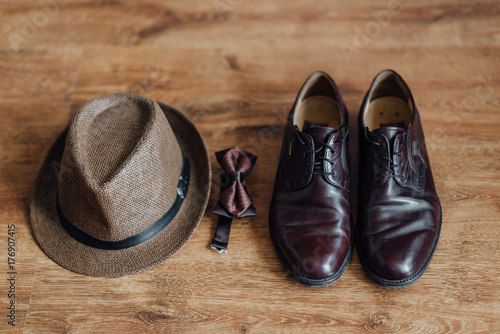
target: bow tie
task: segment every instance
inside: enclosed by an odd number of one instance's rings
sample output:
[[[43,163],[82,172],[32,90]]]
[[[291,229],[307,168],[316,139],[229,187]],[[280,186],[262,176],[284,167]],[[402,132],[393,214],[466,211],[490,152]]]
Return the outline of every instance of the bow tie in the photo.
[[[216,157],[223,170],[221,174],[221,190],[218,204],[212,213],[219,215],[218,224],[215,237],[212,242],[212,248],[219,252],[226,252],[231,224],[233,218],[238,218],[252,216],[257,214],[251,198],[246,188],[245,178],[251,171],[256,161],[257,157],[249,152],[243,151],[238,147],[227,149],[216,153]]]

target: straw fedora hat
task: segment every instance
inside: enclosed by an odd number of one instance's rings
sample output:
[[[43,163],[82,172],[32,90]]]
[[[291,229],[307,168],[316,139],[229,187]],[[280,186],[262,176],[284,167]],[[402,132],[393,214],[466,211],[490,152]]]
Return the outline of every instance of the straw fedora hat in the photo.
[[[34,185],[30,207],[32,230],[40,246],[48,257],[63,267],[78,273],[93,276],[121,276],[137,273],[157,266],[177,252],[193,233],[205,211],[210,192],[211,172],[208,155],[202,138],[192,123],[176,110],[146,97],[134,94],[115,94],[98,97],[83,105],[70,124],[55,141],[44,161]]]

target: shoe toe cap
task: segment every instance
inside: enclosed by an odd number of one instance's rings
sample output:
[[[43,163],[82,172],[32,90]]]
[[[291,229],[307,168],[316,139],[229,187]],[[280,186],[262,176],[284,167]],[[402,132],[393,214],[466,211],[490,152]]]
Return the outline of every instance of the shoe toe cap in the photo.
[[[315,235],[304,235],[291,242],[287,242],[285,247],[279,246],[294,271],[305,279],[315,280],[319,280],[331,278],[341,271],[344,262],[348,253],[349,245],[349,238],[345,236],[317,234]]]
[[[422,231],[410,237],[403,237],[391,239],[382,237],[375,239],[369,244],[368,263],[371,269],[379,276],[383,279],[390,281],[399,281],[408,279],[417,274],[424,268],[428,258],[432,254],[435,235],[429,231]]]
[[[403,280],[411,277],[418,271],[422,264],[413,256],[402,256],[396,253],[391,253],[379,252],[377,255],[372,257],[369,264],[372,270],[376,272],[381,278],[392,281]]]

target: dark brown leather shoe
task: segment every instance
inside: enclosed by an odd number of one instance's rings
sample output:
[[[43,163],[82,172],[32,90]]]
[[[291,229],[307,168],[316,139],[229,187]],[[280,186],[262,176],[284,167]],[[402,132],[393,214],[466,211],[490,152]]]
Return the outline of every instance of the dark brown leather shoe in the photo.
[[[315,72],[307,80],[300,91],[289,115],[284,137],[270,210],[270,232],[276,250],[285,267],[297,281],[305,285],[318,287],[330,285],[340,278],[347,266],[351,255],[351,221],[349,190],[349,160],[347,140],[348,132],[348,115],[342,98],[333,80],[324,72]]]
[[[381,286],[395,288],[409,286],[418,280],[424,273],[430,262],[438,242],[441,225],[441,210],[432,175],[419,114],[408,86],[398,74],[391,70],[381,71],[374,80],[366,96],[360,111],[358,123],[360,127],[360,183],[359,206],[356,230],[358,252],[362,263],[368,275]]]

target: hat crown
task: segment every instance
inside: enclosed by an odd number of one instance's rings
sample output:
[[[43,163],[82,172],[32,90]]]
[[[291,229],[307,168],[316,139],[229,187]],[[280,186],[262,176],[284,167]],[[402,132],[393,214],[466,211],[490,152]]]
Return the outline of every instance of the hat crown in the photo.
[[[70,125],[62,158],[59,179],[59,204],[64,215],[76,226],[97,238],[110,241],[122,240],[140,232],[162,217],[176,200],[178,182],[182,167],[182,153],[174,133],[160,106],[153,99],[133,94],[114,94],[93,99],[80,108]]]

